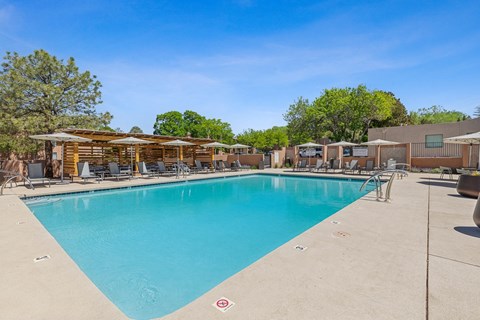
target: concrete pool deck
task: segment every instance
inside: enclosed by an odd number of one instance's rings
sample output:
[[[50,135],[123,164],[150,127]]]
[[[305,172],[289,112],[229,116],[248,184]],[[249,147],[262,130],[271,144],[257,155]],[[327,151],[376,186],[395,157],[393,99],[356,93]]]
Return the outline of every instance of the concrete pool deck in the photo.
[[[225,281],[191,303],[162,319],[416,319],[477,319],[480,311],[480,231],[474,224],[472,218],[476,200],[458,196],[455,190],[456,181],[438,179],[439,174],[411,173],[407,178],[393,181],[392,203],[376,202],[374,191],[367,195],[287,243]],[[175,178],[160,178],[96,183],[57,185],[30,190],[20,186],[5,190],[6,195],[0,197],[0,249],[3,255],[0,270],[0,310],[2,319],[128,319],[125,315],[103,295],[75,264],[32,214],[18,197],[23,195],[32,196],[162,182],[173,182]],[[211,305],[222,296],[236,302],[225,314]],[[285,172],[279,169],[268,169],[264,173],[306,175],[310,173]],[[217,173],[206,175],[192,175],[187,180],[227,175],[232,173]],[[51,257],[34,263],[35,258],[47,255]],[[308,248],[304,252],[294,248],[297,244]]]

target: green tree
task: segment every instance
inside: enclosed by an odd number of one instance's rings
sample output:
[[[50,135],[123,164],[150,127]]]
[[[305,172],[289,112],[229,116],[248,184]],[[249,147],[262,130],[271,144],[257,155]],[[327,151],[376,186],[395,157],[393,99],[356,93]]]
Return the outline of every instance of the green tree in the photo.
[[[476,107],[475,106],[474,117],[480,117],[480,105]]]
[[[277,149],[284,146],[288,146],[289,142],[287,134],[287,127],[276,127],[276,126],[266,130],[258,130],[248,129],[236,136],[239,143],[249,145],[261,150],[266,151]]]
[[[455,122],[467,120],[471,117],[459,111],[451,110],[447,110],[441,106],[435,105],[429,108],[422,108],[417,111],[412,111],[409,115],[409,120],[410,124],[418,125],[419,124],[433,124]]]
[[[27,56],[21,56],[17,53],[6,52],[0,73],[0,129],[3,136],[0,140],[5,141],[8,137],[26,141],[28,135],[39,133],[52,133],[62,128],[82,126],[86,127],[107,125],[111,118],[111,114],[97,114],[95,109],[96,105],[101,103],[100,82],[88,71],[80,72],[73,58],[64,61],[52,56],[43,50],[37,50]],[[46,141],[45,146],[47,173],[50,177],[52,173],[51,161],[52,157],[52,142]],[[17,152],[22,151],[14,141],[11,145]],[[12,126],[10,132],[4,128]]]
[[[143,131],[140,127],[136,126],[134,126],[130,129],[129,133],[141,133],[139,134],[143,133]]]
[[[287,130],[290,141],[294,144],[299,144],[312,140],[317,141],[324,137],[329,137],[338,141],[343,140],[360,142],[365,138],[369,127],[371,127],[374,121],[383,121],[391,116],[392,108],[396,101],[392,94],[381,91],[369,91],[363,84],[355,88],[339,88],[325,89],[320,97],[316,98],[311,104],[301,98],[296,103],[291,105],[284,118],[287,122]]]
[[[158,115],[157,116],[154,126],[154,134],[161,135],[186,136],[188,132],[192,138],[208,138],[227,143],[232,143],[234,134],[229,123],[223,122],[219,119],[208,119],[195,112],[187,109],[183,114],[177,111],[171,111]]]
[[[177,111],[172,111],[157,115],[155,124],[154,125],[154,134],[159,135],[164,135],[177,136],[181,137],[186,135],[187,131],[185,129],[185,125],[183,117],[181,113]]]
[[[387,117],[384,121],[379,121],[373,120],[371,127],[386,127],[399,126],[409,124],[409,118],[407,110],[403,103],[397,98],[396,98],[394,94],[390,92],[384,92],[389,95],[394,99],[395,99],[395,103],[391,107],[391,116]]]
[[[312,131],[313,123],[315,122],[313,109],[311,105],[308,100],[301,97],[299,97],[297,101],[290,105],[286,113],[283,115],[284,119],[287,123],[287,132],[289,140],[293,144],[300,144],[309,140],[315,135],[314,128]]]

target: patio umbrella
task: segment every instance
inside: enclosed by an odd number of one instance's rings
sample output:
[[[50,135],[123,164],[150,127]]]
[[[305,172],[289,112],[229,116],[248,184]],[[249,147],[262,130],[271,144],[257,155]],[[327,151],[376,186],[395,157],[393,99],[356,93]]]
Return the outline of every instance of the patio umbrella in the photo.
[[[250,148],[250,146],[242,144],[235,143],[237,144],[230,145],[229,148],[231,149],[235,149]],[[239,160],[239,154],[237,154],[237,160]]]
[[[472,144],[480,144],[480,130],[479,132],[458,136],[445,138],[444,141],[446,143],[470,144],[469,157],[469,166],[470,168],[471,154]],[[478,169],[480,169],[480,146],[479,149],[479,164]]]
[[[221,148],[221,147],[225,148],[229,148],[232,146],[218,142],[212,142],[210,143],[209,143],[201,145],[202,147],[215,149],[216,148]],[[212,167],[213,165],[214,157],[214,153],[212,156]]]
[[[357,144],[345,141],[342,140],[342,141],[337,142],[328,144],[327,146],[334,146],[339,147],[339,146],[343,147],[350,146],[355,146],[359,144]],[[340,167],[342,167],[342,163],[340,163]],[[343,154],[341,158],[343,161]],[[326,159],[325,157],[324,159]]]
[[[319,147],[323,145],[315,143],[309,142],[304,144],[298,145],[297,146],[297,147],[306,148],[306,149]],[[308,157],[308,163],[310,167],[310,154]]]
[[[134,169],[135,169],[133,161],[133,145],[146,144],[155,143],[152,141],[150,141],[133,137],[127,137],[125,138],[117,139],[109,141],[109,143],[116,144],[121,144],[130,145],[131,168],[131,175],[133,176]]]
[[[196,144],[192,143],[176,139],[178,140],[167,141],[169,142],[162,143],[162,145],[171,146],[176,146],[177,148],[177,168],[176,172],[177,178],[179,175],[179,151],[180,147],[187,146],[195,145]]]
[[[400,144],[397,142],[390,141],[379,139],[375,139],[377,140],[374,140],[362,143],[362,145],[373,146],[377,146],[376,161],[377,159],[377,167],[380,167],[380,149],[382,145],[393,145]]]
[[[61,142],[61,147],[62,145],[61,152],[62,156],[61,167],[61,183],[65,183],[64,180],[64,174],[63,170],[64,166],[64,143],[67,142],[89,142],[93,140],[86,138],[73,135],[62,132],[58,133],[46,134],[37,135],[33,135],[29,136],[30,138],[39,140],[52,141]]]

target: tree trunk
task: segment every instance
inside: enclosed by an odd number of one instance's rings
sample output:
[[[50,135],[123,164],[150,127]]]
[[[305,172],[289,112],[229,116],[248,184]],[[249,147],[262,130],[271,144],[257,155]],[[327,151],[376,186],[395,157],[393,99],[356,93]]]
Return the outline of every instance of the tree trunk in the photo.
[[[52,142],[50,141],[45,141],[45,167],[46,171],[45,173],[46,177],[53,178],[53,164],[52,160],[53,150]]]

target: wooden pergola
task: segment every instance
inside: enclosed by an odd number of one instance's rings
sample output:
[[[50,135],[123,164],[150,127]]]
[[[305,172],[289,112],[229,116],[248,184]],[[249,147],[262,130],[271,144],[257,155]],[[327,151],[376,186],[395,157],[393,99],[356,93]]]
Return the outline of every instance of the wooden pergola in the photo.
[[[179,137],[132,133],[123,133],[104,131],[99,131],[84,129],[66,129],[62,131],[70,134],[91,139],[91,142],[77,143],[66,142],[64,152],[64,173],[72,175],[78,175],[76,163],[86,161],[90,164],[97,165],[106,165],[110,162],[116,162],[120,164],[130,164],[130,153],[131,149],[130,145],[109,143],[109,141],[129,137],[134,137],[145,140],[152,141],[154,143],[146,144],[134,145],[133,148],[135,162],[142,161],[149,163],[155,163],[158,161],[164,161],[167,165],[175,163],[177,159],[177,147],[164,146],[162,143],[178,139],[196,144],[191,146],[180,147],[179,159],[192,166],[195,160],[200,160],[203,162],[211,162],[213,155],[213,148],[202,148],[200,145],[211,142],[214,140],[203,138]]]

